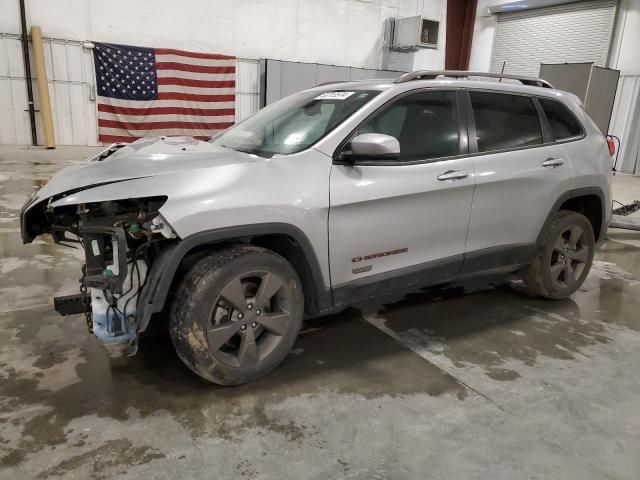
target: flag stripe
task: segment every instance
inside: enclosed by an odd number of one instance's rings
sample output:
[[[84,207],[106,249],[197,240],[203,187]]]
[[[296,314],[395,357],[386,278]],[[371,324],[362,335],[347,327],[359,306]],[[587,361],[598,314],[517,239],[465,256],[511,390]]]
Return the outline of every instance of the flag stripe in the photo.
[[[157,85],[172,85],[190,87],[213,88],[231,88],[235,87],[235,81],[233,80],[220,81],[212,80],[198,80],[173,77],[159,77],[157,79]]]
[[[130,143],[142,137],[135,137],[124,135],[110,135],[99,133],[99,141],[106,143],[114,143],[121,142]]]
[[[225,74],[234,74],[236,70],[235,65],[225,66],[190,65],[181,62],[167,61],[162,61],[160,62],[156,62],[156,68],[159,70],[176,70],[188,72],[206,73]]]
[[[106,143],[118,143],[123,142],[128,143],[139,139],[143,137],[136,137],[121,135],[108,135],[101,134],[99,137],[99,141]],[[204,135],[200,136],[196,135],[192,137],[202,141],[206,141],[211,138],[211,135]]]
[[[235,108],[214,108],[210,109],[196,108],[188,108],[175,106],[138,108],[132,107],[122,107],[113,105],[99,104],[98,111],[123,115],[140,115],[144,116],[153,115],[163,115],[172,114],[189,115],[212,116],[226,116],[235,114]]]
[[[235,100],[235,95],[206,95],[186,93],[174,92],[159,92],[158,97],[159,100],[182,100],[202,102],[229,102]]]
[[[187,65],[198,66],[213,66],[226,67],[235,66],[235,60],[214,60],[184,57],[176,55],[160,55],[156,53],[155,57],[156,63],[160,62],[162,63],[169,62],[173,62]]]
[[[134,123],[157,122],[163,123],[168,122],[194,122],[200,125],[214,123],[233,123],[235,119],[235,114],[227,115],[203,116],[199,115],[181,114],[155,114],[149,115],[139,114],[118,114],[102,111],[98,113],[98,119]]]
[[[138,137],[170,135],[199,136],[206,137],[210,137],[217,134],[221,130],[213,131],[209,129],[199,129],[193,128],[189,129],[177,128],[164,128],[160,130],[156,129],[131,131],[126,129],[121,128],[101,127],[99,132],[109,135]]]
[[[235,62],[235,57],[226,55],[218,54],[211,54],[196,52],[185,51],[173,49],[169,49],[157,48],[155,51],[156,55],[176,55],[185,57],[202,59],[221,60],[219,59],[228,60],[234,60]]]
[[[167,93],[195,94],[198,95],[235,95],[235,88],[215,88],[193,87],[174,85],[158,85],[158,94]]]
[[[235,80],[235,74],[206,74],[195,72],[191,72],[176,70],[157,70],[157,78],[163,78],[172,77],[186,79],[203,80],[207,80],[228,81]]]
[[[179,121],[143,122],[128,122],[98,118],[98,126],[113,128],[122,128],[128,130],[141,130],[164,129],[174,128],[189,129],[205,129],[219,130],[227,128],[233,124],[233,122],[218,122],[214,123],[192,122]]]
[[[157,100],[139,101],[124,99],[117,99],[106,97],[100,97],[100,104],[108,105],[118,107],[142,108],[141,109],[156,107],[169,107],[200,108],[210,108],[221,109],[234,108],[235,103],[232,101],[227,101],[215,102],[211,105],[206,103],[194,101],[166,100]]]

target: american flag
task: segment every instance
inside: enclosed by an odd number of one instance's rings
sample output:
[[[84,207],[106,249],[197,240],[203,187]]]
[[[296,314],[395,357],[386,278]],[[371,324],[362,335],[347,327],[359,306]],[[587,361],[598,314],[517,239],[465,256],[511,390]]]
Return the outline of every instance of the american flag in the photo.
[[[99,140],[103,142],[130,142],[145,136],[166,135],[187,135],[199,137],[209,137],[233,124],[235,117],[235,57],[170,49],[149,48],[117,44],[95,43],[94,58],[98,99],[98,114]]]

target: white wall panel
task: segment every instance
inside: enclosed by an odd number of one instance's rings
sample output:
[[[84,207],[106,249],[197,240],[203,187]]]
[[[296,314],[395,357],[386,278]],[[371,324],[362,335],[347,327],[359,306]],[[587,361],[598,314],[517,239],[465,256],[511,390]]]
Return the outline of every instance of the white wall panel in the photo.
[[[75,145],[84,145],[88,143],[86,127],[86,109],[71,109],[71,116],[72,144]],[[86,88],[80,84],[69,84],[68,89],[69,97],[71,105],[78,106],[82,105],[86,107],[87,101]]]
[[[440,20],[443,46],[445,26],[444,16],[446,0],[268,0],[183,0],[179,2],[172,0],[30,0],[27,4],[28,25],[41,25],[46,36],[80,41],[89,40],[155,47],[167,47],[206,52],[224,53],[244,58],[273,58],[291,61],[312,62],[369,68],[380,68],[384,20],[389,17],[403,17],[421,14]],[[0,5],[0,32],[19,33],[20,27],[17,2],[2,1]],[[418,68],[442,68],[443,48],[436,50],[424,50],[415,55]]]
[[[20,42],[15,40],[13,41],[7,41],[5,51],[7,52],[8,70],[8,75],[16,77],[24,76],[24,65],[22,59],[22,48]]]
[[[83,66],[82,62],[83,60],[83,49],[79,48],[72,48],[67,43],[65,51],[67,71],[69,80],[79,82],[83,81],[84,77]]]
[[[71,80],[68,77],[68,66],[66,51],[66,46],[64,43],[56,42],[49,42],[53,62],[51,71],[48,71],[48,75],[52,78],[61,81]]]
[[[97,145],[97,141],[95,104],[93,92],[94,80],[91,52],[82,48],[80,42],[44,38],[44,50],[56,141],[57,145]],[[13,34],[0,34],[0,88],[8,101],[3,102],[0,111],[0,144],[31,144],[30,119],[27,110],[27,99],[22,52],[20,38]],[[36,112],[36,127],[39,142],[42,143],[44,137],[40,114]],[[39,108],[39,95],[36,82],[32,81],[36,111]],[[35,69],[32,64],[32,76]]]
[[[61,83],[55,82],[52,89],[53,93],[52,104],[52,113],[55,119],[55,134],[57,143],[63,145],[72,145],[73,143],[71,107],[70,100],[68,93],[68,86]]]
[[[619,0],[618,15],[616,22],[616,31],[614,36],[612,50],[610,58],[609,67],[621,70],[622,74],[635,75],[640,75],[640,54],[637,49],[640,44],[640,0]]]
[[[12,78],[10,81],[11,88],[12,110],[13,115],[10,120],[14,126],[15,138],[14,136],[15,143],[30,143],[31,137],[29,126],[29,116],[26,110],[27,104],[27,93],[25,83],[23,79],[16,79]]]
[[[245,0],[241,4],[234,2],[227,2],[232,6],[226,15],[231,17],[228,24],[219,25],[221,29],[231,34],[227,43],[227,52],[247,58],[262,58],[276,55],[280,58],[294,58],[299,55],[297,38],[301,31],[298,26],[297,19],[301,3],[297,0],[271,0],[267,6],[262,0]],[[233,28],[229,28],[230,24]]]
[[[13,122],[11,121],[13,116],[13,108],[11,100],[11,89],[10,80],[6,78],[0,78],[0,97],[2,100],[0,103],[0,144],[11,144],[15,143],[15,135]]]
[[[610,129],[611,133],[619,137],[622,141],[618,157],[618,170],[630,173],[640,174],[640,75],[622,75],[619,80],[617,93],[612,114],[611,125]]]

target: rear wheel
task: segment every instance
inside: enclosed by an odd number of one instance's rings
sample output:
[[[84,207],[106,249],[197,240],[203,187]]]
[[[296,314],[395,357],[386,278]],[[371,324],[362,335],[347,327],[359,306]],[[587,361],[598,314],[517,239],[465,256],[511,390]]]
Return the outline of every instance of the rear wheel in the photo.
[[[570,296],[581,286],[588,274],[592,263],[595,250],[595,238],[591,224],[587,218],[579,213],[571,211],[560,211],[546,227],[543,233],[541,244],[532,263],[523,274],[523,278],[530,293],[552,299],[561,299]]]
[[[300,281],[296,272],[284,258],[268,250],[251,246],[238,246],[219,251],[198,261],[186,275],[178,291],[171,311],[170,330],[173,343],[179,356],[188,367],[206,380],[223,385],[236,385],[252,381],[268,373],[283,360],[293,345],[301,326],[303,311],[303,298]]]

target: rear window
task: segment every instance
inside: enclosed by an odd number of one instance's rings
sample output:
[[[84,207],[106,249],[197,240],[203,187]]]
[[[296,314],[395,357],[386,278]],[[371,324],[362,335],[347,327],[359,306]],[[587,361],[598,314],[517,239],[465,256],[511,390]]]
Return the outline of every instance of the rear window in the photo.
[[[582,128],[570,111],[559,101],[543,98],[538,98],[540,103],[550,124],[552,132],[556,141],[578,136],[582,134]]]
[[[531,98],[526,96],[474,91],[469,91],[474,114],[478,148],[478,152],[484,152],[509,149],[541,144],[543,140],[539,116]]]

